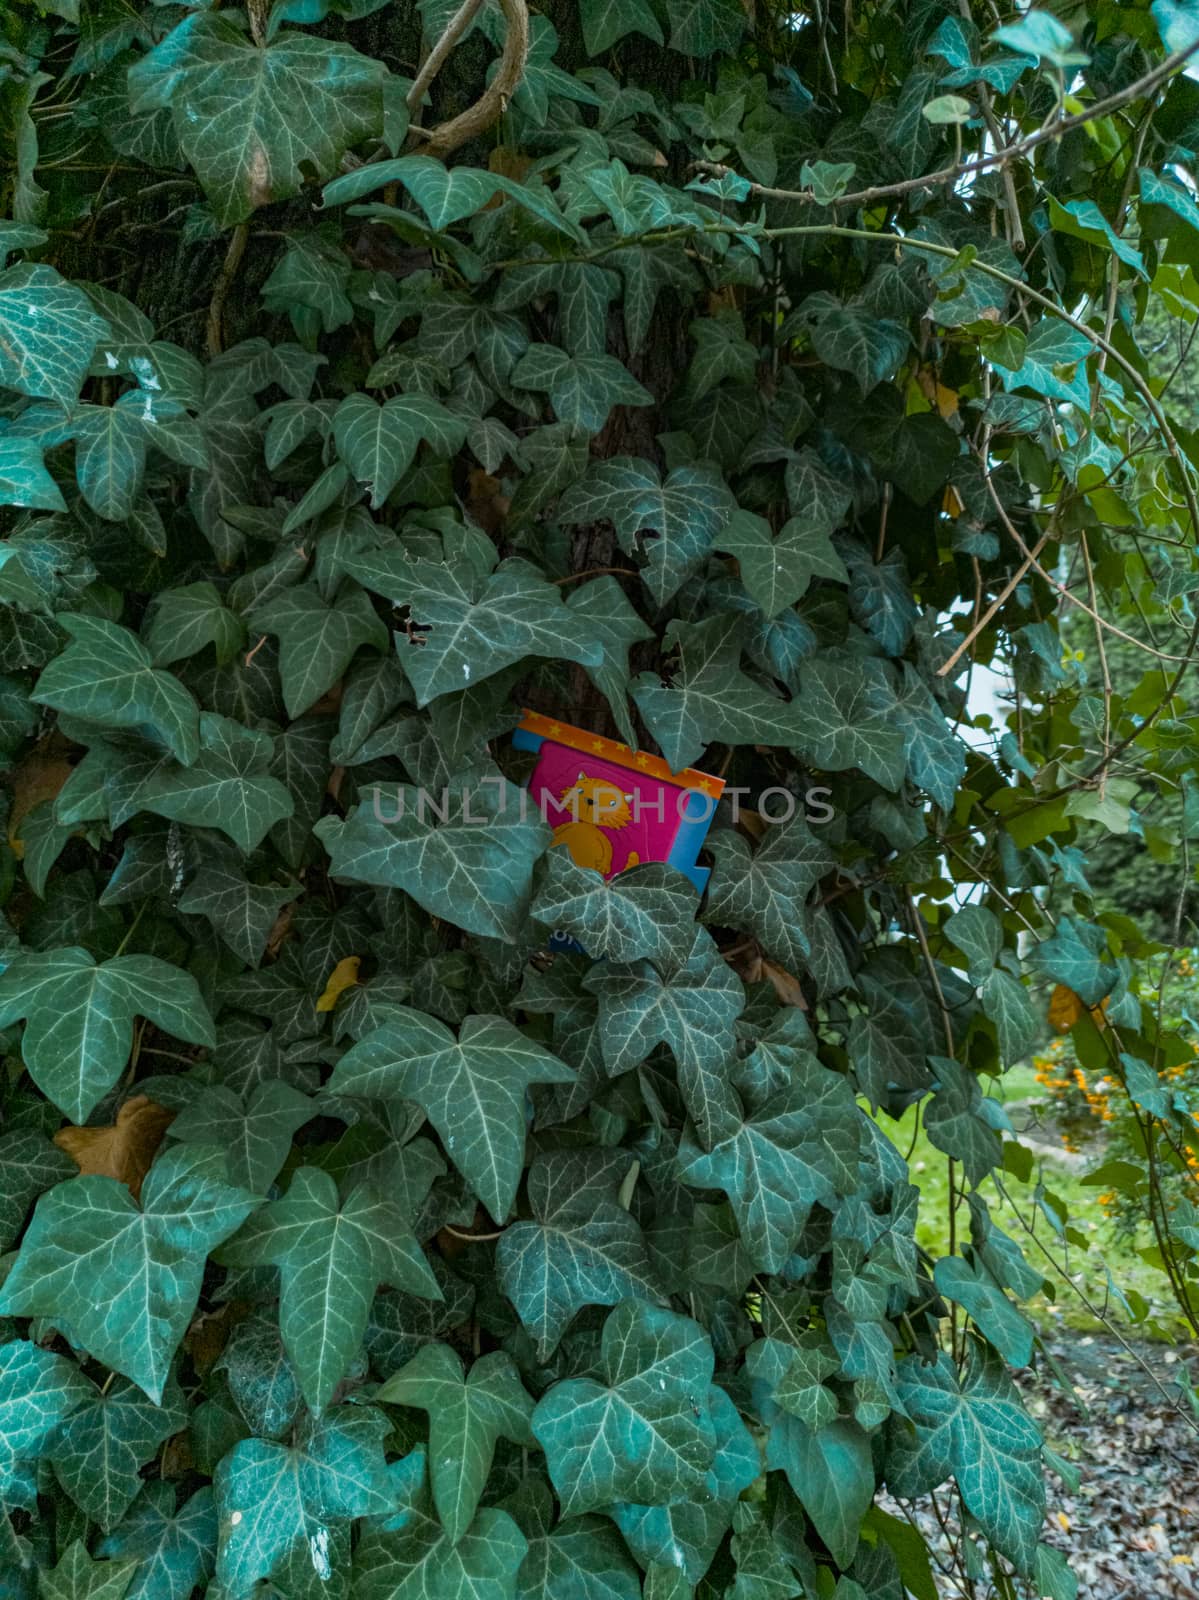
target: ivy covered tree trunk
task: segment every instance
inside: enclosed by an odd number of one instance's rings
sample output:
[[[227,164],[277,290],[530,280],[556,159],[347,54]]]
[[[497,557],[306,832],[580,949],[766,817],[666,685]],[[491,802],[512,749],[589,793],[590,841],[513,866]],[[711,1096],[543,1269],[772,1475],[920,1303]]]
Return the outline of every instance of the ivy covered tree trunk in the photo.
[[[0,1587],[14,1595],[403,1597],[889,1600],[936,1595],[935,1566],[971,1595],[1073,1597],[1077,1585],[1044,1534],[1046,1446],[1011,1376],[1040,1357],[1028,1303],[1048,1266],[994,1220],[1012,1186],[1078,1246],[1003,1113],[1004,1078],[1058,1018],[1126,1100],[1137,1158],[1104,1175],[1149,1222],[1168,1289],[1197,1331],[1196,1109],[1170,1075],[1190,1049],[1139,996],[1152,931],[1094,903],[1079,839],[1140,828],[1134,798],[1158,789],[1179,822],[1152,842],[1176,863],[1182,926],[1195,828],[1195,462],[1153,346],[1163,316],[1197,317],[1199,89],[1180,71],[1199,41],[1188,7],[1089,0],[1066,16],[929,0],[792,10],[723,0],[468,1],[280,0],[235,8],[17,0],[0,21],[0,738],[7,767],[0,1089]],[[613,877],[580,862],[526,794],[525,708],[576,740],[595,862],[608,863],[639,781],[606,812],[590,749],[724,793],[695,872],[644,858]],[[915,1106],[949,1177],[944,1253],[917,1242],[922,1202],[895,1126]],[[1003,727],[976,714],[971,674],[995,665],[1014,685]],[[931,1501],[948,1534],[934,1552],[893,1511]]]

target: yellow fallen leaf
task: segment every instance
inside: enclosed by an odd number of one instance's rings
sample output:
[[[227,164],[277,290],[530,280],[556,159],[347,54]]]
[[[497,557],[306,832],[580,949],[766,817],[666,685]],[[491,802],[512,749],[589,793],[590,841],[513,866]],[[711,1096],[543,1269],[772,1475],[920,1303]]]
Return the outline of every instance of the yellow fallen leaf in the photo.
[[[334,968],[321,995],[316,1003],[316,1012],[329,1012],[333,1010],[341,994],[348,989],[357,985],[361,958],[353,955],[342,959]]]
[[[942,418],[947,419],[957,414],[959,397],[957,391],[949,388],[938,381],[935,387],[934,402]]]
[[[1057,984],[1053,992],[1048,1006],[1048,1020],[1054,1030],[1060,1033],[1067,1032],[1078,1020],[1084,1009],[1082,1001],[1072,989],[1063,984]]]
[[[1068,1516],[1062,1512],[1058,1510],[1056,1517],[1059,1524],[1063,1531],[1069,1531],[1071,1525]]]
[[[54,1135],[54,1143],[76,1161],[81,1173],[111,1177],[127,1185],[136,1199],[166,1129],[175,1114],[144,1095],[138,1095],[125,1102],[118,1111],[115,1124],[98,1127],[65,1126]]]
[[[916,382],[921,392],[928,401],[938,412],[942,418],[949,418],[956,414],[958,409],[958,392],[941,383],[934,368],[926,366],[919,369],[916,375]]]

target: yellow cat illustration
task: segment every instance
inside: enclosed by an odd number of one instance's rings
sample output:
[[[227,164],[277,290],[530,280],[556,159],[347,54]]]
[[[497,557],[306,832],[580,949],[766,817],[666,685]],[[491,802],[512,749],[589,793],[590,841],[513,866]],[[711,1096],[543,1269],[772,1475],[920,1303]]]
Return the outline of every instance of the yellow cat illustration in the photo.
[[[563,789],[559,797],[559,810],[569,810],[572,819],[554,828],[550,846],[564,845],[577,865],[595,870],[607,877],[612,865],[613,847],[604,830],[616,831],[625,828],[632,820],[629,802],[632,798],[613,783],[580,771],[576,783]],[[639,855],[630,852],[625,865],[629,867],[639,864]]]

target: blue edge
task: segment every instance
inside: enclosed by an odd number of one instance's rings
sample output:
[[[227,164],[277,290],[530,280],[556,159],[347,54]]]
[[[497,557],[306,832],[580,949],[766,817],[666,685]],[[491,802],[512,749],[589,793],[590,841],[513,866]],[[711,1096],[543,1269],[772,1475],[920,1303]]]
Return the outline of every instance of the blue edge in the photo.
[[[681,872],[691,881],[701,896],[705,890],[711,870],[699,865],[697,858],[710,827],[718,802],[717,798],[692,790],[688,802],[688,813],[681,821],[666,862]],[[546,737],[518,728],[513,735],[513,744],[516,749],[538,752]],[[703,814],[693,815],[692,800],[698,801]]]

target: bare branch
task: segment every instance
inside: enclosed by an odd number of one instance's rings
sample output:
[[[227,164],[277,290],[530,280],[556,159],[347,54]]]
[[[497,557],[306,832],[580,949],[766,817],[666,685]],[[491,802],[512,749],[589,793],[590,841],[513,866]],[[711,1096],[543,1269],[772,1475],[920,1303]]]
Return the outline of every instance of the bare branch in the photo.
[[[407,107],[410,114],[415,115],[430,87],[448,56],[469,27],[482,5],[482,0],[465,0],[452,17],[422,66],[406,98]]]
[[[962,178],[1000,167],[1027,154],[1042,144],[1109,114],[1136,99],[1155,91],[1199,50],[1199,39],[1173,54],[1158,66],[1127,87],[1073,114],[1043,125],[1030,135],[967,162],[955,163],[938,171],[891,184],[876,186],[841,196],[833,203],[833,207],[864,206],[882,200],[959,182]],[[751,194],[757,197],[806,204],[815,203],[815,197],[810,190],[786,190],[751,183]],[[733,169],[718,163],[696,162],[694,168],[719,176],[731,173]]]
[[[478,136],[495,123],[504,112],[523,75],[529,44],[529,17],[525,0],[499,0],[508,26],[503,53],[494,77],[478,101],[457,117],[437,126],[425,135],[424,153],[443,160],[456,149]],[[451,23],[451,29],[466,9],[465,4]],[[440,50],[444,35],[433,53]]]

